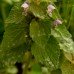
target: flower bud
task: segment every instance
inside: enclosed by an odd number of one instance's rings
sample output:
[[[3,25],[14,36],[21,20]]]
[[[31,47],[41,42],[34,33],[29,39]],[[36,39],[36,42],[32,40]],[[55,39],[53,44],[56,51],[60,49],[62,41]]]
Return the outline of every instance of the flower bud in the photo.
[[[29,7],[28,3],[24,2],[21,7],[25,8],[23,9],[28,9]]]
[[[47,13],[52,13],[53,10],[56,9],[53,5],[49,4],[51,5],[48,5],[47,9],[49,9],[47,11],[49,12]]]
[[[28,13],[29,5],[27,2],[24,2],[21,6],[24,10],[25,11],[21,14],[25,14],[25,17]]]
[[[58,19],[54,21],[54,25],[56,26],[62,24],[62,21]]]

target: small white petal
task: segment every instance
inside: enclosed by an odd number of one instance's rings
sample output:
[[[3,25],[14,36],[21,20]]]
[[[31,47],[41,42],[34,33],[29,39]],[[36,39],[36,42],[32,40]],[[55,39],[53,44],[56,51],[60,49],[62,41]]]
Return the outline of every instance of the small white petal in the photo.
[[[24,2],[21,7],[23,7],[25,9],[29,7],[29,5],[25,2]]]
[[[58,19],[55,21],[59,24],[62,24],[62,21]]]
[[[58,19],[54,21],[54,25],[56,26],[57,25],[62,24],[62,21]]]
[[[51,9],[53,10],[56,9],[53,5],[49,4],[51,5],[47,5],[49,6],[46,8]]]
[[[52,10],[50,9],[47,10],[49,11],[47,12],[52,13]]]
[[[52,17],[52,13],[54,9],[57,9],[51,4],[49,4],[47,8],[47,13],[48,13],[50,17]]]
[[[47,10],[48,8],[48,12],[52,12],[55,8],[56,9],[53,5],[49,4],[51,5],[48,5]]]

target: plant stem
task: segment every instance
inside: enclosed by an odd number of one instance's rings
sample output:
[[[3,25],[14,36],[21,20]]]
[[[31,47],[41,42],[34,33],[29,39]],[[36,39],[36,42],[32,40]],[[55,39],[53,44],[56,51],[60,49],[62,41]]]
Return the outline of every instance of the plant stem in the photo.
[[[29,63],[26,63],[24,68],[23,69],[23,74],[27,74],[28,70]]]
[[[24,59],[25,57],[25,61],[23,62],[26,62],[22,65],[24,66],[23,69],[23,74],[27,74],[28,70],[28,68],[31,58],[31,52],[29,51],[28,50],[25,54]]]

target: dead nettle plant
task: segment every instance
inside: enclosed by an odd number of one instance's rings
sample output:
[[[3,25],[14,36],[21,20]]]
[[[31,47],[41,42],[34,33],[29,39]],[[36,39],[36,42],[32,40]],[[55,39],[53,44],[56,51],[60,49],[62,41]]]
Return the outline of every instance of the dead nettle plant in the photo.
[[[41,73],[50,74],[74,74],[74,40],[73,42],[74,36],[74,0],[25,0],[27,1],[22,1],[14,4],[14,5],[12,8],[8,17],[5,21],[5,31],[4,33],[2,42],[0,46],[0,62],[1,72],[5,74],[9,73],[10,74],[17,74],[18,71],[16,67],[15,66],[16,62],[21,62],[22,64],[22,66],[23,74],[28,74],[26,73],[32,74],[35,72],[33,71],[38,72],[39,70],[39,73],[37,74],[43,74]],[[29,71],[30,69],[31,67],[31,71]],[[34,69],[35,68],[37,69]]]

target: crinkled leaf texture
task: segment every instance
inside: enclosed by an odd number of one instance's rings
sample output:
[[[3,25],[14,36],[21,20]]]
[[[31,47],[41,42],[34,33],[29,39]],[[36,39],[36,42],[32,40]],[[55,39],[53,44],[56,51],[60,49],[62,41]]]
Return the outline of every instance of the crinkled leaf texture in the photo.
[[[31,48],[32,53],[35,57],[37,61],[42,63],[46,65],[48,68],[49,66],[50,71],[51,70],[55,69],[59,67],[59,60],[60,52],[58,44],[56,40],[52,35],[50,38],[50,23],[48,23],[48,22],[44,20],[40,21],[36,22],[38,21],[33,20],[30,25],[30,35],[32,38],[32,39],[34,42]]]
[[[27,27],[26,19],[27,18],[23,17],[21,7],[21,3],[16,3],[12,9],[7,19],[6,20],[5,30],[2,43],[1,42],[0,51],[0,56],[1,54],[0,58],[0,62],[1,60],[4,64],[5,62],[5,65],[8,65],[8,63],[13,64],[15,64],[16,61],[23,61],[23,57],[26,47],[27,49],[26,40],[26,25]]]
[[[39,18],[44,19],[45,17],[45,15],[41,7],[40,6],[35,4],[36,3],[31,3],[30,6],[30,10],[33,14],[34,16]]]
[[[55,27],[55,29],[52,29],[52,34],[57,40],[60,46],[60,49],[62,49],[65,52],[64,54],[65,54],[66,58],[72,62],[73,60],[70,60],[71,58],[70,58],[69,57],[67,58],[67,55],[70,55],[70,57],[74,56],[74,43],[72,39],[72,37],[71,34],[67,30],[65,26],[65,25],[59,25],[59,26]],[[66,54],[66,53],[68,53]]]
[[[32,37],[33,41],[34,41],[40,46],[46,45],[45,44],[48,40],[50,36],[50,31],[51,33],[50,26],[51,26],[50,23],[49,19],[44,19],[46,20],[39,20],[37,23],[34,19],[31,23],[30,26],[30,36]],[[38,24],[38,22],[39,22],[39,23]]]
[[[11,10],[8,17],[5,21],[6,25],[4,26],[10,25],[7,23],[15,23],[16,24],[22,21],[24,17],[22,14],[22,8],[21,7],[22,3],[20,2],[15,4],[14,5]]]

